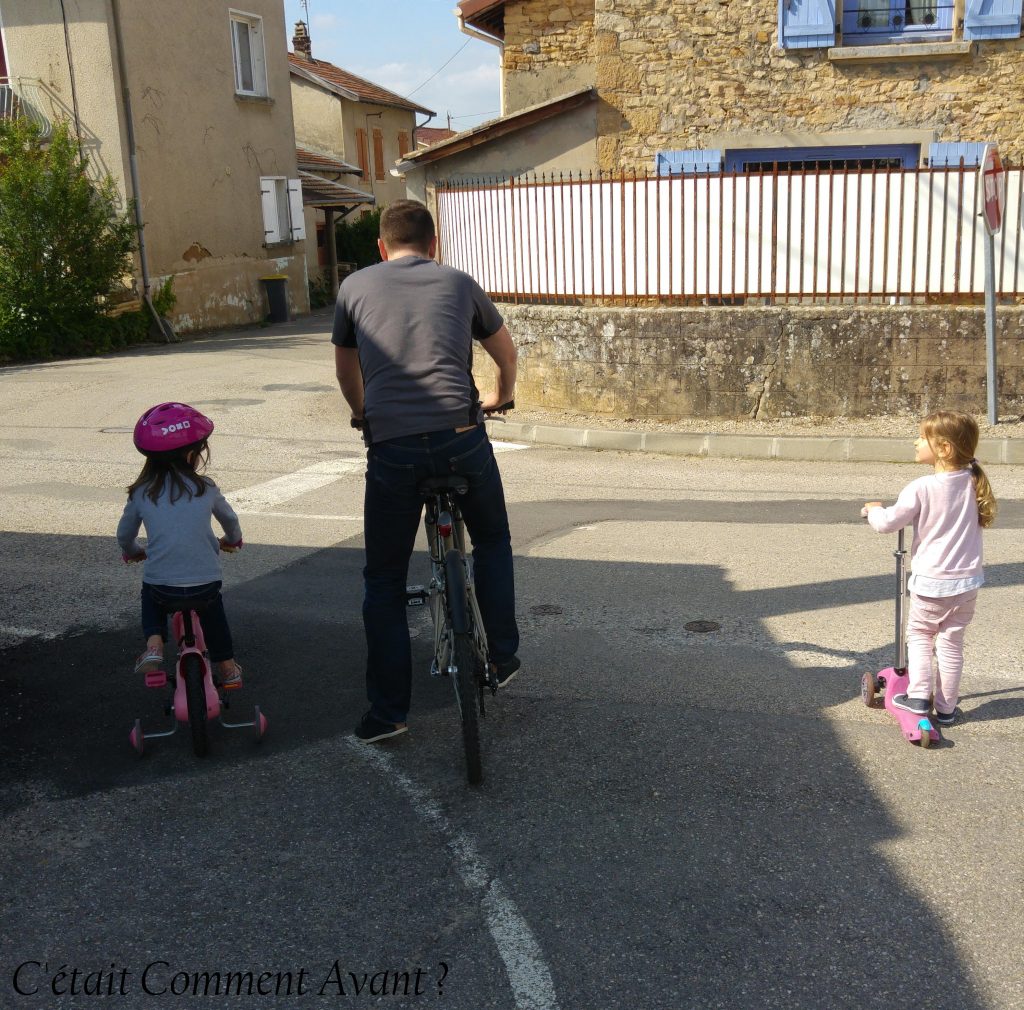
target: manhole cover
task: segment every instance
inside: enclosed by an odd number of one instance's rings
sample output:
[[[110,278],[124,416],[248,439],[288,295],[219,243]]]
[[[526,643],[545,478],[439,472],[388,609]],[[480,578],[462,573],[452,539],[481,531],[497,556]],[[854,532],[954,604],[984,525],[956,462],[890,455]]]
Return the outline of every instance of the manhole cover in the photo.
[[[530,613],[535,616],[540,616],[559,615],[563,613],[562,607],[554,604],[541,604],[530,607]]]
[[[721,626],[719,623],[707,620],[697,620],[685,624],[685,630],[696,633],[706,633],[720,630]]]

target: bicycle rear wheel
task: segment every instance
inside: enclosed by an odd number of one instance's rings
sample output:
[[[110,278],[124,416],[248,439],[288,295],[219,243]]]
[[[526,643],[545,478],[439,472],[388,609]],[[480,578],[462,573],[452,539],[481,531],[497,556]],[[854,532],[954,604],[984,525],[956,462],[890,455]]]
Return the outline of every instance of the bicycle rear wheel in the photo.
[[[208,725],[203,663],[198,655],[193,653],[185,656],[183,660],[183,676],[185,681],[186,697],[194,753],[200,757],[206,756],[209,749]]]
[[[467,777],[469,784],[476,785],[482,781],[483,773],[479,726],[478,687],[476,673],[477,658],[472,636],[466,633],[454,635],[454,645],[451,664],[455,669],[452,678],[460,714],[463,741],[466,759]]]

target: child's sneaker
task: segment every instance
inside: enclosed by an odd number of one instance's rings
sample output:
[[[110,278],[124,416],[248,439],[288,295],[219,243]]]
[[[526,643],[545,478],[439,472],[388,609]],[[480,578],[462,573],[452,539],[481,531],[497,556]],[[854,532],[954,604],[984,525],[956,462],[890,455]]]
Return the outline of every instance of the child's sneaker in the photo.
[[[927,716],[931,709],[930,702],[926,699],[911,698],[906,693],[901,694],[897,694],[892,697],[892,703],[894,707],[910,712],[916,715]]]
[[[163,662],[163,652],[148,648],[136,658],[135,673],[149,673],[159,668]]]
[[[949,727],[954,725],[962,715],[960,708],[955,708],[951,713],[942,713],[936,709],[934,713],[934,722],[938,725],[944,727]]]
[[[506,687],[515,677],[520,670],[521,666],[521,662],[518,656],[513,656],[508,659],[498,663],[492,663],[491,667],[494,672],[496,683],[499,689]]]
[[[243,685],[243,672],[240,664],[234,663],[232,670],[228,672],[218,671],[218,679],[223,690],[231,690],[240,689]]]

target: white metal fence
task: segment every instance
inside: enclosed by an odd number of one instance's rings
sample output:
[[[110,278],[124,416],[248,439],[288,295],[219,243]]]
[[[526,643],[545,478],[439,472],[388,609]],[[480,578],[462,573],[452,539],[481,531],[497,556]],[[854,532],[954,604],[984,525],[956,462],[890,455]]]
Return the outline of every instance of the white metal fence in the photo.
[[[441,260],[471,273],[491,295],[505,300],[561,302],[595,300],[736,303],[748,299],[770,302],[972,301],[984,293],[984,228],[979,212],[976,168],[946,168],[715,173],[666,177],[613,176],[547,177],[439,185],[437,192]],[[1005,297],[1024,293],[1020,222],[1024,171],[1008,170],[1005,227],[996,240],[996,290]]]

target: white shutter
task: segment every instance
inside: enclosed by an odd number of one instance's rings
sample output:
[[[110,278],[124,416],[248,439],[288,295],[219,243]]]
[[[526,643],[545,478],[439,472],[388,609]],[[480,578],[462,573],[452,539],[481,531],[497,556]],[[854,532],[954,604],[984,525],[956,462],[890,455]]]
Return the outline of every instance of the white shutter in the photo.
[[[282,241],[281,229],[278,212],[275,185],[275,180],[271,178],[261,178],[261,196],[264,230],[264,244],[270,244]]]
[[[301,181],[297,179],[289,179],[287,184],[290,212],[290,225],[291,241],[297,241],[304,240],[306,236]]]

